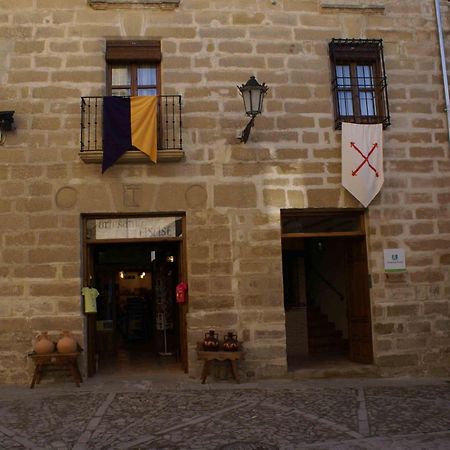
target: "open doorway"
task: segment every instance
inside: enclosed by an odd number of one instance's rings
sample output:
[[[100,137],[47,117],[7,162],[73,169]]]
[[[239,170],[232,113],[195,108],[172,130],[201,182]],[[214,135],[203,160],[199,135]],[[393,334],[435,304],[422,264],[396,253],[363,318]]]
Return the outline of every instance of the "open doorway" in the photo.
[[[307,366],[311,367],[330,362],[340,364],[350,361],[369,364],[373,361],[370,305],[365,237],[361,213],[357,211],[350,212],[323,210],[306,212],[296,213],[291,211],[282,213],[283,232],[282,237],[284,297],[286,324],[288,367],[292,370]]]
[[[93,250],[93,282],[100,294],[97,300],[96,339],[97,369],[99,373],[114,373],[130,371],[134,372],[177,369],[180,357],[179,320],[178,308],[175,299],[175,288],[179,279],[178,267],[179,251],[177,243],[153,243],[128,244],[106,244],[96,245]]]
[[[184,215],[161,216],[84,215],[83,219],[84,249],[83,255],[84,283],[90,292],[98,291],[94,311],[86,309],[87,367],[89,377],[98,372],[102,374],[138,374],[187,370],[186,305],[185,297],[177,302],[176,288],[179,283],[186,282],[184,251]]]

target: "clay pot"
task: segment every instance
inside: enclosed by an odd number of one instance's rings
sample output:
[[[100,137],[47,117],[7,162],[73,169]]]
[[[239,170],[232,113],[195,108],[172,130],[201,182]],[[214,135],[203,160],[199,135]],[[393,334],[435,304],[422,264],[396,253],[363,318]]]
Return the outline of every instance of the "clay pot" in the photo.
[[[224,351],[238,351],[239,345],[237,338],[237,335],[232,332],[228,332],[224,337],[223,348]]]
[[[36,336],[36,340],[34,346],[34,351],[38,354],[44,354],[51,353],[53,352],[55,348],[55,344],[54,343],[49,337],[47,332],[43,332]]]
[[[57,351],[60,353],[72,353],[76,352],[77,348],[77,342],[70,332],[68,331],[63,331],[61,336],[57,343]]]
[[[217,351],[219,348],[219,342],[218,335],[214,330],[210,330],[209,333],[205,333],[205,337],[203,343],[203,349],[206,351]]]

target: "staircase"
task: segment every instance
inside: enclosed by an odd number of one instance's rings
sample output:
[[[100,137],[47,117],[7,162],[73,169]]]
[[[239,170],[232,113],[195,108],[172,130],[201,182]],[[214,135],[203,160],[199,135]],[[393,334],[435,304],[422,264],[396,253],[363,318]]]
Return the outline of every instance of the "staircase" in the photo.
[[[308,333],[309,355],[311,356],[322,355],[340,355],[348,353],[348,340],[344,339],[341,331],[336,329],[335,324],[329,321],[328,316],[321,312],[320,308],[314,305],[308,305],[307,312],[307,323]]]

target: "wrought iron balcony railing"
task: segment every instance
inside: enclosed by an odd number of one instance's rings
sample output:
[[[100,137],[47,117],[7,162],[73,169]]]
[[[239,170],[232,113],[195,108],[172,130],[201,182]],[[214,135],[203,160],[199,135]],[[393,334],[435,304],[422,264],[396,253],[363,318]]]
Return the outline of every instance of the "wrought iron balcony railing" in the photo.
[[[160,95],[158,98],[158,111],[157,122],[158,140],[158,155],[164,159],[164,156],[175,156],[182,154],[182,130],[181,99],[181,95]],[[81,143],[80,155],[83,160],[87,162],[98,162],[98,156],[103,154],[103,97],[99,96],[90,96],[88,97],[81,97],[81,128],[80,145]],[[136,150],[130,149],[129,154],[141,154]]]

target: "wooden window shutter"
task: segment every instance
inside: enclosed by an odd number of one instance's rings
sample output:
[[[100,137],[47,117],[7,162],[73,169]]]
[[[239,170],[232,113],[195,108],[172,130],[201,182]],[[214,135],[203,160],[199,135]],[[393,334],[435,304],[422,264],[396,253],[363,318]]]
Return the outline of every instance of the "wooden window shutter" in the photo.
[[[106,42],[106,54],[105,58],[107,62],[161,62],[161,42],[158,40],[133,40],[127,41],[115,40]]]

